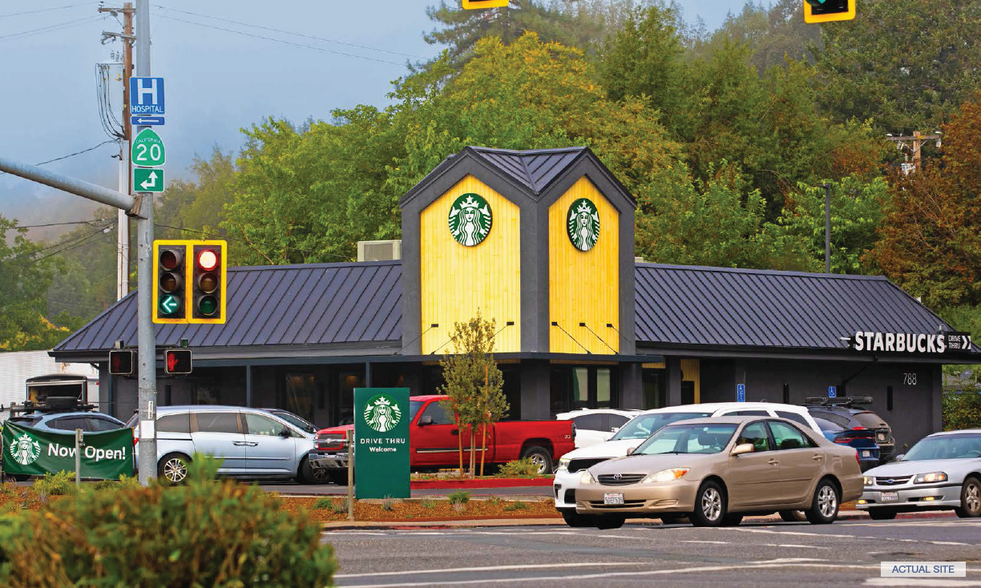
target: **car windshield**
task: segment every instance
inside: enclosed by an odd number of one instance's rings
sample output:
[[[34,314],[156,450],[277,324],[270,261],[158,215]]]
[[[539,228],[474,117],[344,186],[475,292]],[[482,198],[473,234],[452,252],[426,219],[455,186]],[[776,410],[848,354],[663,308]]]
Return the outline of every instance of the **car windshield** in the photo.
[[[423,401],[415,400],[410,400],[410,407],[409,422],[412,423],[415,419],[416,414],[417,414],[424,403]]]
[[[632,455],[653,455],[674,453],[683,454],[712,454],[721,452],[727,445],[736,430],[737,425],[731,424],[694,424],[690,425],[680,424],[667,426],[660,429],[634,451]]]
[[[903,457],[902,461],[917,461],[943,459],[976,458],[981,457],[981,434],[956,434],[924,438],[919,442]]]
[[[673,422],[689,419],[707,417],[710,413],[682,412],[666,412],[662,413],[641,414],[629,421],[610,439],[611,441],[645,439],[662,427]]]
[[[316,433],[318,430],[313,424],[299,416],[287,411],[274,411],[271,413],[290,423],[308,433]]]

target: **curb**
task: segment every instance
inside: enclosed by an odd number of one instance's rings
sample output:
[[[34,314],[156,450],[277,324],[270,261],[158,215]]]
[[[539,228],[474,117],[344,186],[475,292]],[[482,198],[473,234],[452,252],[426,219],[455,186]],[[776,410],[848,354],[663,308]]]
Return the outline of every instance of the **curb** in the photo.
[[[414,490],[419,489],[486,489],[520,487],[550,487],[554,480],[550,478],[501,478],[497,479],[469,480],[419,480],[410,482],[410,488]]]

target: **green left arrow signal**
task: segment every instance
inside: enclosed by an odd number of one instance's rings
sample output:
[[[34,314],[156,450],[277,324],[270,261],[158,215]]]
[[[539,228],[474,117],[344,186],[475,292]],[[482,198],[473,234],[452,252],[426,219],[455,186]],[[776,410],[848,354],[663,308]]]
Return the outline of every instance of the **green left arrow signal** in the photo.
[[[164,314],[169,315],[176,313],[180,306],[180,300],[176,297],[172,295],[168,295],[163,297],[159,303],[160,308]]]

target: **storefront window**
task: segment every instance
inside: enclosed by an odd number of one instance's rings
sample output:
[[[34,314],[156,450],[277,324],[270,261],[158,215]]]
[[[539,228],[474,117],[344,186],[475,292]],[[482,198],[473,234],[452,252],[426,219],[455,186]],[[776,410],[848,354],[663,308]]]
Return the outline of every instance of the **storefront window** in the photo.
[[[587,408],[589,404],[589,394],[590,390],[589,383],[589,370],[586,368],[574,368],[572,375],[572,409]]]
[[[350,372],[343,371],[339,372],[339,380],[338,393],[334,399],[334,406],[332,412],[334,418],[334,422],[340,425],[349,424],[353,424],[353,407],[354,389],[360,387],[364,387],[364,379],[363,372]]]
[[[606,408],[611,407],[611,370],[608,368],[596,368],[596,408]]]
[[[314,419],[313,410],[313,400],[316,390],[315,375],[310,373],[288,373],[286,376],[286,383],[285,390],[286,398],[285,409],[311,421]]]
[[[550,394],[551,415],[581,408],[619,407],[617,372],[614,368],[600,367],[553,366],[551,371]]]
[[[666,369],[644,369],[642,374],[644,402],[643,407],[647,409],[661,408],[667,406],[666,389]]]

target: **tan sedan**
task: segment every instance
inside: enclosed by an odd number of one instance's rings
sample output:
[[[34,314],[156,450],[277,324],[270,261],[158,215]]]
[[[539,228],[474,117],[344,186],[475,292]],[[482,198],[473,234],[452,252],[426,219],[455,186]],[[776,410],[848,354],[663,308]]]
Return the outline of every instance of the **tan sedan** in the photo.
[[[863,478],[855,448],[834,444],[789,420],[753,416],[695,419],[673,423],[660,429],[625,457],[602,462],[582,472],[575,496],[576,512],[565,516],[569,526],[621,527],[626,518],[661,518],[667,521],[686,514],[695,526],[737,525],[744,515],[761,515],[802,509],[812,524],[832,523],[837,517],[840,503],[858,499],[863,491]]]

